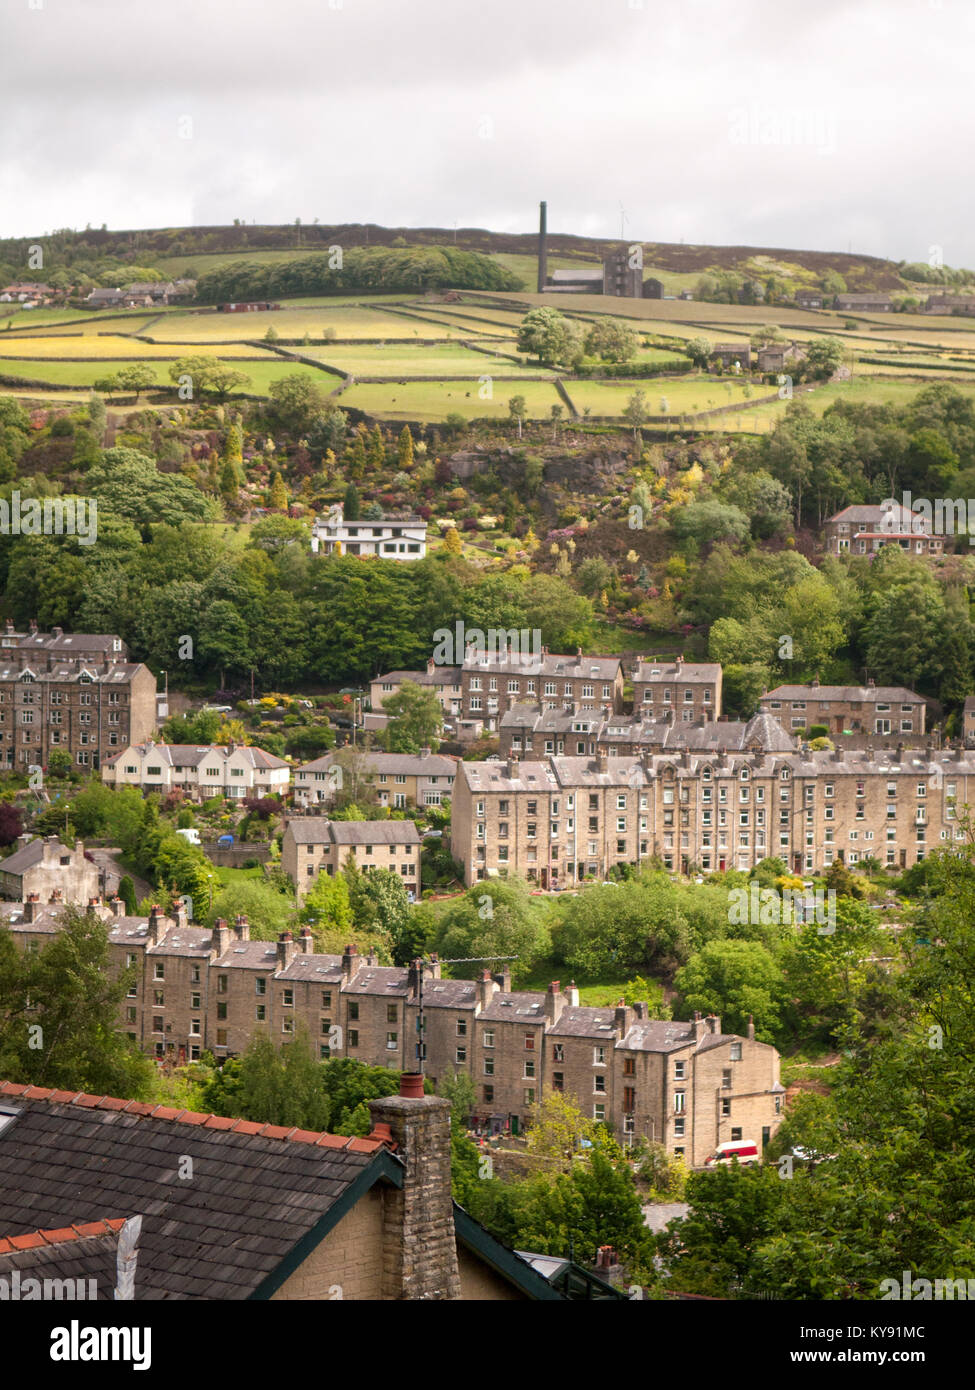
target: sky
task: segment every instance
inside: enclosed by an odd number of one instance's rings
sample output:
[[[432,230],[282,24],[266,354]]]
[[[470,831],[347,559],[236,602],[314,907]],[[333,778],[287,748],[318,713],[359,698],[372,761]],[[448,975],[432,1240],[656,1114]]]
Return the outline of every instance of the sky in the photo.
[[[510,233],[534,230],[539,198],[548,200],[550,231],[640,240],[846,251],[975,267],[975,220],[967,213],[968,155],[975,142],[975,104],[970,99],[975,7],[969,0],[719,0],[260,0],[0,0],[0,236],[29,236],[87,224],[122,229],[249,222],[373,222],[390,226],[481,227]]]

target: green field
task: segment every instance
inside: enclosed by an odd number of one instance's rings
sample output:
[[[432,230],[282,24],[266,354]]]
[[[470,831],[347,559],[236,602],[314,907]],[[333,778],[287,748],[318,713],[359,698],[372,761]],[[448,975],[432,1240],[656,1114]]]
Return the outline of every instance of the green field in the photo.
[[[303,355],[315,358],[343,373],[359,376],[381,376],[393,378],[416,376],[488,375],[495,376],[525,375],[526,367],[520,363],[474,351],[457,344],[445,344],[437,346],[414,346],[410,345],[357,347],[342,346],[302,349]],[[554,373],[539,368],[537,375],[553,377]]]
[[[26,381],[49,382],[53,384],[78,387],[91,387],[98,378],[112,375],[130,363],[111,359],[78,362],[39,361],[1,358],[0,374]],[[242,363],[239,369],[248,375],[249,382],[238,389],[243,394],[266,395],[272,383],[286,376],[297,374],[309,376],[325,391],[333,389],[337,382],[324,373],[312,367],[275,358],[273,360]],[[169,373],[169,360],[145,363],[153,372],[157,385],[173,386]]]
[[[248,357],[272,360],[272,355],[243,342],[218,347],[206,344],[191,345],[183,353],[173,344],[148,342],[114,333],[107,333],[102,336],[87,335],[83,337],[52,335],[17,336],[0,334],[0,358],[79,358],[101,360],[117,359],[121,353],[126,357],[144,359],[174,359],[180,356],[193,355],[234,359]]]
[[[565,388],[581,415],[587,407],[593,417],[620,417],[635,392],[643,391],[647,414],[678,416],[740,403],[747,399],[744,381],[694,375],[689,378],[660,380],[580,381],[565,381]],[[755,398],[768,392],[754,386],[750,389]]]
[[[370,340],[397,339],[439,339],[462,336],[460,331],[366,307],[330,304],[326,307],[297,308],[236,314],[212,313],[178,315],[156,325],[149,335],[157,341],[218,342],[234,340],[259,340],[272,326],[280,338],[300,338],[306,335],[319,341],[324,337],[326,329],[333,329],[337,338]]]
[[[440,421],[449,413],[457,413],[469,418],[508,418],[508,399],[514,395],[524,395],[529,415],[533,418],[549,418],[552,405],[564,405],[554,386],[544,382],[525,381],[507,382],[494,391],[491,399],[480,399],[478,383],[453,380],[434,382],[361,384],[350,387],[339,399],[339,404],[352,406],[373,415],[394,420]]]

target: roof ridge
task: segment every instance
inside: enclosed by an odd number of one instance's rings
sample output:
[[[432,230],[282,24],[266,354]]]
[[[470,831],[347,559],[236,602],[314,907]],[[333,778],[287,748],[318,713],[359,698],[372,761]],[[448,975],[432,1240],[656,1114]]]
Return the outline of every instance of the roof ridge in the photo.
[[[77,1223],[69,1227],[46,1229],[0,1239],[0,1255],[36,1248],[48,1247],[72,1241],[87,1239],[93,1237],[112,1234],[121,1230],[126,1222],[126,1218],[111,1218],[91,1222]]]
[[[0,1097],[19,1097],[26,1100],[44,1100],[59,1104],[77,1105],[84,1108],[117,1111],[145,1118],[170,1121],[213,1130],[225,1130],[270,1139],[277,1139],[329,1148],[340,1148],[356,1153],[375,1152],[385,1147],[383,1142],[352,1136],[335,1135],[325,1131],[309,1131],[296,1126],[278,1126],[265,1122],[252,1122],[238,1117],[224,1116],[168,1106],[160,1102],[144,1102],[112,1096],[95,1096],[82,1092],[63,1091],[3,1080],[0,1084]]]

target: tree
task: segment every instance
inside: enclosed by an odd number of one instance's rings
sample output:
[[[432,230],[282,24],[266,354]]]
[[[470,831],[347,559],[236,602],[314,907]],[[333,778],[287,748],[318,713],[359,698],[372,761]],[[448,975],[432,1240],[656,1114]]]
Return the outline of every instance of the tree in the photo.
[[[414,465],[414,452],[412,435],[408,425],[404,425],[400,433],[397,449],[397,455],[399,469],[407,473],[411,471]]]
[[[202,398],[211,395],[223,400],[232,390],[250,385],[250,377],[217,358],[209,358],[205,356],[189,356],[176,361],[169,367],[169,375],[172,381],[182,387],[188,384],[194,395]]]
[[[0,803],[0,846],[6,846],[14,843],[23,832],[23,821],[20,809],[12,803],[4,801]]]
[[[386,732],[387,748],[388,752],[417,754],[423,747],[435,751],[438,745],[438,735],[443,725],[443,709],[437,693],[406,679],[396,693],[382,700],[383,709],[391,716]]]
[[[128,875],[123,875],[119,882],[117,890],[118,897],[122,899],[125,909],[125,916],[138,916],[138,905],[132,878]]]
[[[134,391],[137,401],[142,392],[155,384],[156,377],[152,367],[140,364],[129,364],[119,370],[115,378],[119,390]]]
[[[593,1144],[597,1135],[597,1123],[583,1115],[582,1111],[562,1094],[553,1092],[547,1095],[533,1110],[531,1126],[527,1132],[527,1152],[553,1170],[565,1173],[569,1172],[582,1149],[583,1141]]]
[[[640,431],[647,418],[646,398],[643,390],[638,390],[631,395],[623,412],[623,418],[633,430],[635,444],[639,444],[641,436]]]
[[[522,395],[516,395],[509,398],[508,403],[508,410],[509,418],[517,424],[519,441],[522,437],[523,423],[527,415],[526,398]]]
[[[588,355],[607,361],[618,363],[626,362],[635,356],[638,348],[638,337],[630,326],[619,320],[601,316],[592,325],[585,337],[585,350]]]
[[[460,534],[456,526],[451,524],[447,529],[444,535],[443,544],[443,548],[448,554],[455,555],[460,555],[463,550],[463,546]]]
[[[710,941],[675,974],[674,983],[682,996],[685,1011],[698,1011],[706,1015],[715,1014],[721,1017],[723,1030],[729,1033],[746,1034],[749,1016],[754,1016],[756,1038],[760,1041],[773,1043],[779,1040],[785,992],[783,973],[771,951],[756,941],[730,939]]]
[[[710,360],[713,348],[709,340],[702,338],[693,338],[686,343],[684,350],[694,365],[702,370],[706,368]]]
[[[68,776],[73,769],[71,755],[65,749],[54,748],[49,751],[47,766],[47,773],[54,778],[63,778]]]
[[[286,510],[288,505],[288,494],[282,478],[280,472],[275,472],[272,477],[270,496],[271,507],[280,511]]]
[[[582,354],[582,342],[578,328],[554,308],[543,307],[529,310],[518,329],[517,342],[518,351],[531,354],[541,362],[569,367],[577,366]]]
[[[688,1175],[684,1195],[691,1208],[684,1219],[671,1221],[656,1245],[669,1270],[668,1285],[672,1290],[720,1298],[737,1298],[748,1292],[756,1294],[766,1288],[758,1272],[756,1257],[761,1244],[781,1229],[783,1208],[793,1195],[793,1184],[781,1180],[775,1166],[741,1166],[734,1164]]]
[[[549,941],[549,935],[538,908],[531,898],[526,885],[521,880],[511,878],[474,885],[441,916],[437,928],[436,946],[440,956],[456,958],[517,956],[512,968],[514,976],[527,974],[534,960],[545,954]],[[452,967],[460,978],[473,978],[483,966],[472,964]]]
[[[360,498],[354,483],[349,482],[344,493],[343,513],[345,520],[357,520],[360,516]]]
[[[802,373],[815,380],[827,380],[832,376],[843,360],[844,347],[841,341],[831,337],[826,337],[809,342],[806,347],[806,356],[801,368]]]
[[[115,972],[110,961],[107,928],[97,916],[69,906],[62,912],[59,930],[36,953],[20,953],[7,929],[0,929],[0,1073],[12,1081],[96,1094],[138,1098],[148,1096],[153,1074],[152,1063],[118,1030],[118,1010],[139,973],[133,968]]]
[[[353,924],[353,918],[347,882],[341,874],[329,875],[320,872],[314,883],[306,894],[301,906],[300,920],[310,926],[315,936],[317,950],[327,952],[331,950],[341,950],[348,939],[348,933]]]
[[[207,897],[203,898],[198,916],[205,917],[210,925],[219,917],[233,923],[238,914],[248,917],[252,939],[275,941],[291,924],[292,900],[267,882],[252,880],[244,880],[221,889],[213,898],[212,906],[206,909]]]
[[[107,420],[107,412],[104,402],[98,394],[93,391],[89,397],[87,404],[90,430],[97,443],[101,444],[103,439]]]
[[[295,373],[281,378],[272,384],[269,390],[270,410],[286,430],[296,437],[306,433],[325,409],[325,398],[321,390],[311,377],[303,373]]]

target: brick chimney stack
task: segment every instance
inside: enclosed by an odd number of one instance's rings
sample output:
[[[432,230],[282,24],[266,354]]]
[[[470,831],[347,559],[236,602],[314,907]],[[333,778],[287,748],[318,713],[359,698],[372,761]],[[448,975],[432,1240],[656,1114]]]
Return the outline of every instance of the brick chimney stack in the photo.
[[[548,987],[545,998],[545,1012],[546,1022],[552,1026],[560,1017],[566,1005],[566,998],[561,992],[559,981],[552,981]]]
[[[186,928],[188,924],[188,916],[185,901],[182,897],[174,900],[173,909],[173,917],[176,923],[178,929]]]
[[[703,1019],[699,1011],[695,1011],[692,1021],[692,1029],[694,1040],[698,1041],[704,1038],[709,1030],[707,1021]]]
[[[294,939],[291,932],[286,930],[281,933],[277,942],[277,965],[279,969],[284,970],[291,964],[298,952],[298,944]]]
[[[36,919],[40,906],[40,895],[36,893],[29,893],[24,903],[23,919],[25,923],[31,923]]]
[[[341,965],[342,973],[342,983],[347,985],[359,967],[359,953],[356,945],[348,944],[342,955]]]
[[[162,934],[162,924],[163,916],[161,908],[157,905],[153,905],[150,910],[148,919],[147,934],[148,941],[150,945],[157,945]]]
[[[618,1002],[614,1012],[614,1020],[616,1032],[619,1038],[624,1038],[632,1025],[634,1020],[634,1011],[632,1007],[626,1005],[622,997]]]
[[[567,991],[567,1001],[569,1006],[574,1007],[579,1007],[579,991],[574,980],[570,982]]]
[[[238,913],[235,918],[235,924],[234,929],[237,939],[241,942],[245,942],[250,940],[250,932],[249,921],[246,915]]]
[[[488,970],[484,970],[477,982],[477,1007],[479,1013],[487,1009],[492,1001],[498,989],[498,985]]]
[[[306,925],[301,928],[299,945],[302,953],[307,954],[313,954],[315,951],[315,945],[314,936],[310,927]]]
[[[217,958],[223,956],[230,946],[233,934],[225,918],[217,918],[212,929],[211,948]]]
[[[422,1095],[422,1075],[403,1073],[400,1095],[368,1101],[374,1138],[391,1139],[405,1168],[403,1186],[384,1193],[382,1300],[453,1301],[461,1298],[451,1191],[450,1102],[444,1098]]]
[[[748,1040],[753,1041],[755,1040],[755,1028],[753,1016],[751,1013],[748,1017],[747,1030],[747,1036]]]
[[[125,904],[123,899],[116,894],[110,901],[109,904],[114,918],[119,919],[125,915]]]

